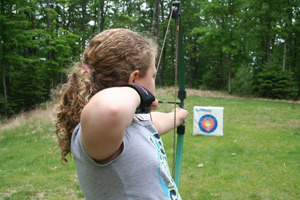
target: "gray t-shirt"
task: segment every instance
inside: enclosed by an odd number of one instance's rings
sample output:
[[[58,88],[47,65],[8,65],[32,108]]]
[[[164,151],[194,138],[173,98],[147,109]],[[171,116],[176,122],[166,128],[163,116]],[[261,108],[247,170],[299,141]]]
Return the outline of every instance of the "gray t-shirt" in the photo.
[[[162,141],[151,121],[149,115],[143,114],[136,116],[142,121],[133,121],[126,131],[123,141],[124,147],[122,153],[115,159],[106,164],[98,164],[88,155],[83,148],[81,141],[81,128],[80,124],[76,127],[72,136],[71,147],[71,152],[75,161],[80,187],[86,199],[99,200],[149,200],[181,200],[179,193],[174,181],[171,176],[166,157]]]

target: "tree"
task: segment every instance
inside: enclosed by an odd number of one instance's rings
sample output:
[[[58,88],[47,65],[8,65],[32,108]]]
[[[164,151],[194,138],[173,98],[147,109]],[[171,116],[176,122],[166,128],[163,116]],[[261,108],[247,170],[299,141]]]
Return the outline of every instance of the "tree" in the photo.
[[[157,41],[160,41],[158,40],[159,36],[159,26],[160,22],[159,18],[160,14],[160,0],[155,0],[155,5],[154,20],[155,18],[154,23],[154,31],[155,29],[154,34],[155,36]]]
[[[267,65],[264,65],[263,69],[258,75],[258,83],[255,87],[257,90],[257,94],[262,97],[281,99],[287,99],[293,96],[293,91],[294,83],[292,79],[292,73],[287,71],[283,72],[281,69],[280,65],[278,66],[269,64],[265,64]]]
[[[98,32],[102,32],[104,30],[105,14],[104,5],[105,1],[103,0],[99,0],[98,15]]]
[[[143,0],[137,1],[129,0],[113,1],[97,0],[92,1],[80,0],[32,0],[0,1],[0,58],[1,62],[0,115],[10,115],[24,109],[28,109],[48,98],[51,88],[65,81],[64,71],[75,61],[81,61],[80,56],[88,40],[97,33],[105,29],[117,27],[128,28],[157,39],[158,46],[161,47],[169,18],[171,2],[161,0]],[[204,86],[213,89],[226,89],[230,92],[237,92],[237,84],[249,89],[252,82],[261,97],[281,98],[290,96],[289,90],[292,84],[300,97],[300,16],[300,1],[292,0],[255,0],[251,1],[241,0],[191,0],[181,1],[182,23],[184,37],[186,72],[186,80],[189,87],[200,88]],[[175,39],[175,25],[172,21],[163,54],[157,80],[159,85],[166,86],[173,85],[174,81]],[[272,71],[272,76],[267,74],[268,70]],[[276,70],[271,70],[271,66],[276,66]],[[242,76],[246,80],[243,86]],[[22,87],[26,92],[19,92]]]
[[[251,67],[250,69],[245,67],[240,67],[235,75],[232,80],[232,92],[235,94],[248,97],[252,95],[253,93],[253,74],[251,71]]]
[[[220,85],[226,78],[228,83],[227,86],[228,92],[231,93],[231,79],[233,60],[234,56],[238,55],[238,51],[240,42],[242,36],[239,34],[239,30],[236,29],[238,23],[240,19],[237,17],[240,9],[239,5],[242,3],[238,0],[231,0],[227,1],[223,0],[213,1],[209,2],[205,1],[200,1],[199,3],[201,10],[201,14],[199,14],[203,21],[204,22],[201,27],[194,27],[193,33],[199,36],[197,41],[200,45],[204,45],[211,49],[210,59],[209,64],[212,68],[218,68],[218,72],[221,78],[220,81]]]
[[[6,77],[6,62],[5,53],[6,51],[4,43],[6,43],[6,38],[5,31],[6,27],[5,22],[7,22],[7,20],[5,14],[5,6],[3,1],[1,4],[0,25],[1,24],[0,28],[1,32],[0,38],[1,36],[1,52],[2,74],[2,78],[3,94],[0,98],[1,107],[3,107],[3,111],[1,109],[0,111],[1,113],[4,112],[5,116],[6,115],[7,105],[7,96]]]

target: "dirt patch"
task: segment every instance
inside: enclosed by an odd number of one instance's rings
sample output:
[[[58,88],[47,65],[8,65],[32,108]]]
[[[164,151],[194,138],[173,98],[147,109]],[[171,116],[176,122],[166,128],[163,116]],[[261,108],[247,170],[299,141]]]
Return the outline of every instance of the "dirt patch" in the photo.
[[[54,116],[53,111],[54,107],[53,105],[49,105],[44,109],[37,108],[33,110],[26,112],[22,112],[15,116],[9,119],[4,121],[0,121],[0,131],[7,129],[9,129],[13,127],[17,127],[24,124],[25,123],[29,121],[27,120],[33,120],[48,121],[46,120],[54,121]]]
[[[45,109],[42,109],[38,108],[34,110],[27,112],[23,112],[8,120],[2,121],[0,121],[0,131],[11,128],[12,127],[16,127],[28,122],[28,119],[33,120],[43,120],[41,121],[47,120],[54,121],[54,115],[53,111],[54,107],[51,103],[50,105],[47,105]],[[246,98],[240,97],[234,95],[230,95],[225,92],[215,91],[202,90],[192,89],[186,89],[187,93],[187,95],[194,95],[204,97],[210,97],[229,98],[233,98],[246,99]],[[157,88],[155,94],[156,96],[165,97],[169,99],[174,97],[176,92],[176,96],[177,96],[178,87],[175,92],[175,87],[168,87],[166,88]],[[249,99],[275,101],[294,103],[290,100],[279,100],[260,98],[248,98]],[[300,101],[295,101],[295,104],[300,104]],[[0,137],[1,139],[1,134]]]
[[[231,95],[225,92],[215,91],[204,90],[190,89],[186,89],[187,93],[187,95],[194,95],[204,97],[212,97],[231,98],[248,99],[261,100],[272,101],[287,102],[291,103],[294,101],[290,100],[272,99],[261,98],[251,97],[240,97],[235,95]],[[159,96],[170,96],[170,95],[174,96],[175,93],[175,88],[173,87],[169,87],[171,88],[157,88],[156,91],[156,95]],[[300,101],[296,101],[293,103],[297,104],[300,104]],[[176,89],[177,90],[178,90],[178,88]],[[176,93],[177,96],[177,91]]]
[[[200,90],[192,89],[187,89],[188,96],[189,95],[193,95],[205,97],[216,97],[233,98],[238,98],[238,97],[231,95],[221,92],[217,91]]]

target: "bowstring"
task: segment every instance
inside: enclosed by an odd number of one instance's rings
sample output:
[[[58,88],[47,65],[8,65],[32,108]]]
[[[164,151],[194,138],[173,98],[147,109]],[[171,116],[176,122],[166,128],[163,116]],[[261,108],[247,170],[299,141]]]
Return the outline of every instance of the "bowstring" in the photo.
[[[168,33],[171,20],[172,20],[173,6],[172,6],[170,15],[167,27],[167,30],[166,30],[164,38],[163,43],[160,54],[159,59],[157,65],[157,72],[158,72],[161,60],[162,55],[165,45]],[[155,78],[156,80],[157,75]]]
[[[174,113],[174,121],[173,138],[173,162],[172,175],[175,179],[175,170],[176,164],[175,166],[176,154],[176,147],[175,149],[176,143],[176,117],[176,103],[177,99],[176,94],[177,90],[178,74],[178,48],[179,36],[178,29],[179,25],[179,21],[180,20],[176,19],[176,31],[175,29],[176,35],[176,50],[175,69],[174,85],[175,91],[174,89],[175,94]]]
[[[176,143],[176,103],[177,99],[176,95],[177,89],[177,83],[178,65],[178,31],[176,31],[176,53],[175,66],[174,83],[175,92],[174,109],[174,119],[173,138],[173,156],[172,160],[173,164],[172,171],[172,176],[174,179],[175,175],[175,169],[176,151],[176,147],[175,149]],[[160,54],[159,59],[157,65],[157,72],[158,72],[160,65],[161,60],[165,45],[167,37],[169,31],[170,23],[172,19],[172,16],[174,8],[172,5],[167,27],[164,38]],[[157,77],[158,76],[155,76],[155,80]],[[176,28],[177,30],[177,27]]]

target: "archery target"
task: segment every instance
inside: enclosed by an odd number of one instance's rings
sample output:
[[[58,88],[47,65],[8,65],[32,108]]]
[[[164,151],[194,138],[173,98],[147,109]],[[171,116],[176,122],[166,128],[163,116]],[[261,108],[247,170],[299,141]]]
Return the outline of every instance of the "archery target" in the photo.
[[[194,120],[193,131],[193,135],[207,135],[222,136],[223,134],[223,107],[203,107],[195,106],[194,109]]]

